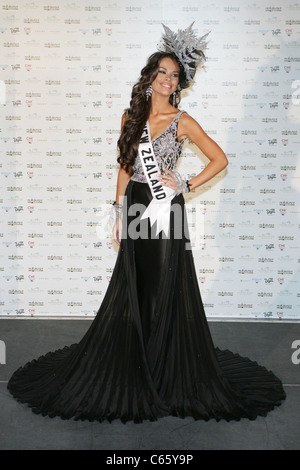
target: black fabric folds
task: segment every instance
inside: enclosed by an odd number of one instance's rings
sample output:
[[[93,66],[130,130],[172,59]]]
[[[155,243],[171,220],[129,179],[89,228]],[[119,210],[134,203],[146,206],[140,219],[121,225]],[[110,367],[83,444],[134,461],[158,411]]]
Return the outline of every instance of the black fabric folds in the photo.
[[[174,230],[178,221],[171,210],[171,238],[135,239],[124,232],[113,273],[104,299],[94,320],[84,337],[77,343],[49,353],[26,364],[13,373],[7,388],[17,400],[28,404],[35,413],[67,419],[98,421],[119,419],[123,422],[133,421],[137,423],[170,415],[181,417],[191,416],[195,419],[238,420],[242,418],[254,419],[259,415],[264,416],[286,398],[281,381],[270,371],[247,358],[242,357],[227,350],[221,351],[213,344],[202,303],[191,250],[186,249],[187,237],[176,238]],[[148,185],[130,180],[126,190],[128,209],[137,203],[148,204],[152,197]],[[173,198],[172,205],[177,204],[182,208],[182,217],[179,223],[183,226],[186,215],[183,195]],[[144,219],[139,226],[150,231],[149,219]],[[128,215],[128,223],[135,219],[135,215]]]

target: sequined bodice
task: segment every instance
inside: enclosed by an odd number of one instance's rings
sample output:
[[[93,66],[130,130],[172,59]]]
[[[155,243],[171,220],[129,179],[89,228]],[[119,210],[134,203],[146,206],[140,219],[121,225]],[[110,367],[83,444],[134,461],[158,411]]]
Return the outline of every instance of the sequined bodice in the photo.
[[[153,150],[160,170],[163,171],[164,167],[173,171],[181,154],[183,144],[185,139],[179,142],[177,138],[178,122],[181,115],[184,111],[179,111],[168,127],[159,135],[154,139],[152,141]],[[133,166],[134,174],[131,178],[134,181],[143,182],[147,183],[146,177],[145,177],[139,155],[137,155],[135,162]]]

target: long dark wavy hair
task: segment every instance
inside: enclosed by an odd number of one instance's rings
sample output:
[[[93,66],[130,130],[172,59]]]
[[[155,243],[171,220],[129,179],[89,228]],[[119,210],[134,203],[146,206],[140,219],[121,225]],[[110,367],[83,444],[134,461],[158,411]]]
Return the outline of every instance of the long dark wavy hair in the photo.
[[[133,87],[131,97],[130,106],[126,111],[126,119],[117,144],[119,149],[119,154],[117,161],[126,172],[131,176],[134,174],[133,167],[138,151],[138,148],[143,129],[149,117],[151,106],[151,98],[147,102],[146,91],[147,89],[155,79],[158,73],[160,61],[164,58],[170,58],[179,65],[179,83],[176,91],[175,106],[176,108],[180,102],[180,94],[181,90],[189,86],[184,69],[175,54],[164,52],[156,52],[149,57],[145,67],[141,71],[141,75],[138,82]],[[173,96],[171,95],[169,101],[173,106]]]

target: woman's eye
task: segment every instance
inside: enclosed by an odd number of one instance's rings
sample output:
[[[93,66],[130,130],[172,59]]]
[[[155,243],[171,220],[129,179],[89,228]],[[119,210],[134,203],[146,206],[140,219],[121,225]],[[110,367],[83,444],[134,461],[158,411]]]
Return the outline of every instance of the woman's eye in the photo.
[[[173,77],[178,78],[179,77],[179,73],[175,72],[177,73],[173,73],[172,76]],[[159,70],[158,73],[166,74],[167,72],[164,70]]]

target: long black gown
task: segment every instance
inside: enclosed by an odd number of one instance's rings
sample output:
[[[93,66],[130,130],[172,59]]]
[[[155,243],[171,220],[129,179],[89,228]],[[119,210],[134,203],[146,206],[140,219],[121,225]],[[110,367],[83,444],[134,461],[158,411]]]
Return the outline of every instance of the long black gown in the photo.
[[[244,417],[254,419],[259,415],[264,416],[286,398],[281,381],[271,372],[249,359],[215,347],[212,341],[201,298],[191,250],[185,248],[189,241],[185,233],[182,239],[174,237],[175,219],[171,210],[170,219],[170,238],[132,239],[124,230],[114,270],[104,299],[92,324],[82,339],[77,343],[46,354],[16,370],[8,383],[8,389],[17,400],[28,404],[35,413],[67,419],[98,421],[119,419],[124,423],[132,420],[137,423],[147,420],[153,421],[161,417],[171,415],[183,418],[191,415],[195,419],[238,420]],[[167,129],[153,141],[154,150],[160,167],[174,168],[180,154],[182,144],[177,141],[177,126],[182,110],[177,115]],[[152,198],[148,184],[144,182],[139,161],[135,163],[136,176],[129,181],[126,191],[128,209],[135,203],[149,204]],[[182,210],[181,224],[186,223],[184,199],[181,194],[172,199],[172,204],[179,204]],[[142,222],[150,230],[149,218]],[[128,216],[129,225],[135,216]]]

